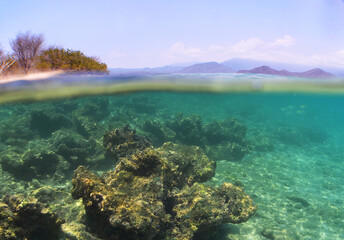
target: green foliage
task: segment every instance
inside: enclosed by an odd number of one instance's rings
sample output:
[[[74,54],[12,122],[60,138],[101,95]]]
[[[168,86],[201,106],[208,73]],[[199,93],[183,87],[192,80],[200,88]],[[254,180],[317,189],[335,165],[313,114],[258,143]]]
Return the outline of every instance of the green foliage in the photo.
[[[76,51],[68,49],[66,50],[62,48],[50,48],[43,51],[39,57],[36,65],[38,69],[45,70],[49,69],[54,70],[82,71],[104,72],[106,73],[108,72],[106,64],[101,62],[97,59],[92,57],[88,57],[84,55],[81,51]]]

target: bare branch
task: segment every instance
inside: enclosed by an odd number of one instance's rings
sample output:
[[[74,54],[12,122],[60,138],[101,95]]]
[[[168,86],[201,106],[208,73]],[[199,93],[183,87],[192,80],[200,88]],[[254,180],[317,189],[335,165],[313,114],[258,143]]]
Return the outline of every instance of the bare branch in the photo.
[[[9,59],[7,59],[3,58],[0,62],[0,75],[1,79],[3,76],[3,72],[7,69],[12,65],[14,64],[16,60],[14,59],[7,58]]]
[[[25,32],[27,33],[19,33],[10,43],[14,55],[19,64],[23,69],[26,74],[29,70],[33,64],[35,59],[37,56],[42,47],[44,40],[42,35],[31,34],[30,32]]]

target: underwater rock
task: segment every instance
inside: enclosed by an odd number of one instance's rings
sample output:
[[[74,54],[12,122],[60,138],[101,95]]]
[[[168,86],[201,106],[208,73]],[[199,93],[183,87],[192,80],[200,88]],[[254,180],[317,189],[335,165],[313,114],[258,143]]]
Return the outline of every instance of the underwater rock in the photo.
[[[125,127],[116,129],[105,133],[103,139],[103,145],[106,149],[108,155],[117,159],[121,157],[127,156],[151,146],[150,142],[147,138],[143,137],[137,135],[135,130],[132,130],[127,124]]]
[[[34,135],[32,130],[30,128],[29,130],[29,125],[26,116],[17,116],[15,117],[14,117],[1,122],[0,131],[0,141],[6,144],[6,145],[23,147],[32,139]]]
[[[261,230],[260,235],[267,239],[272,240],[298,240],[302,239],[293,229],[289,229],[276,227],[265,227]]]
[[[25,153],[21,154],[12,153],[1,157],[0,162],[1,166],[3,170],[8,172],[18,179],[26,180],[30,180],[33,178],[44,178],[49,176],[55,173],[58,167],[59,161],[59,156],[53,152],[48,150],[44,150],[41,152],[37,152],[39,151],[34,149],[32,150],[27,150]]]
[[[109,107],[108,109],[109,102],[107,98],[103,98],[95,97],[97,98],[92,98],[89,100],[91,101],[86,103],[81,106],[76,110],[72,113],[74,114],[90,118],[94,120],[94,121],[98,121],[103,119],[109,115]]]
[[[196,146],[188,146],[175,144],[168,142],[161,147],[156,150],[160,153],[163,158],[167,161],[166,167],[168,167],[164,173],[165,177],[167,180],[164,182],[167,189],[180,188],[186,185],[190,186],[196,182],[205,182],[211,179],[215,175],[216,163],[208,158],[204,153],[202,149]]]
[[[102,144],[97,142],[93,138],[86,139],[77,133],[72,131],[64,130],[59,130],[52,134],[52,142],[53,148],[57,154],[63,157],[69,164],[69,169],[75,170],[79,165],[87,165],[92,167],[104,161],[103,150]]]
[[[204,137],[202,128],[201,119],[198,115],[192,115],[189,117],[184,117],[182,113],[180,113],[175,116],[175,119],[166,123],[166,126],[173,130],[176,134],[175,137],[178,142],[188,145],[194,145],[203,146],[205,142],[205,138]]]
[[[166,126],[175,132],[174,140],[187,145],[196,145],[202,147],[208,156],[215,160],[220,160],[224,159],[233,161],[242,159],[249,150],[249,146],[245,138],[247,129],[243,124],[239,123],[236,119],[232,119],[220,121],[214,121],[203,126],[200,117],[196,115],[184,118],[181,113],[176,116],[174,120],[166,123]]]
[[[247,221],[255,212],[256,208],[249,196],[244,193],[243,189],[230,183],[224,183],[220,188],[213,188],[205,186],[206,185],[196,183],[191,187],[187,187],[185,188],[177,194],[173,195],[173,201],[175,205],[173,208],[173,214],[175,221],[175,227],[172,232],[173,239],[192,239],[192,238],[196,231],[206,232],[207,229],[226,223],[239,223]]]
[[[245,137],[247,129],[246,126],[240,123],[235,119],[232,118],[232,119],[220,121],[215,121],[205,125],[204,128],[204,133],[208,144],[213,145],[220,144],[224,142],[233,142],[242,143],[245,141]]]
[[[280,141],[285,144],[297,146],[303,146],[307,144],[322,144],[326,142],[328,138],[328,136],[326,132],[321,129],[317,128],[312,128],[308,126],[303,126],[305,127],[281,127],[276,130],[275,133],[279,141]]]
[[[245,138],[246,134],[246,127],[235,119],[228,119],[230,120],[218,121],[212,122],[204,126],[204,133],[207,140],[208,145],[206,145],[205,150],[206,154],[211,158],[215,160],[223,160],[236,161],[242,159],[249,151],[249,147],[247,143]]]
[[[33,131],[37,131],[41,137],[50,137],[53,132],[59,129],[64,128],[68,128],[72,126],[72,123],[64,114],[56,112],[53,110],[47,111],[49,110],[33,110],[31,113],[30,127]]]
[[[148,114],[152,114],[156,113],[157,109],[157,107],[156,103],[151,101],[150,98],[149,98],[145,96],[134,96],[132,97],[131,97],[124,102],[123,102],[120,104],[124,106],[127,108],[132,109],[135,113]],[[119,104],[120,102],[120,101],[118,102]]]
[[[248,146],[245,144],[240,144],[236,142],[230,142],[228,143],[224,143],[216,145],[210,146],[206,146],[205,151],[208,156],[212,159],[217,160],[223,160],[234,161],[241,160],[249,151]]]
[[[42,206],[36,199],[25,199],[20,196],[12,195],[14,196],[6,196],[0,204],[0,238],[3,240],[15,240],[19,239],[36,240],[58,240],[60,236],[62,220],[58,218],[58,216]]]
[[[202,183],[212,178],[215,173],[215,162],[210,160],[199,147],[191,146],[183,146],[170,143],[166,143],[159,149],[147,148],[121,158],[115,170],[107,173],[100,177],[93,174],[81,165],[74,173],[72,195],[76,199],[82,198],[86,211],[86,224],[91,231],[103,239],[113,240],[122,239],[134,240],[139,239],[191,239],[198,230],[228,222],[237,223],[246,221],[255,213],[256,209],[251,199],[240,188],[228,183],[219,188],[208,187]]]
[[[260,131],[258,130],[252,130],[248,137],[248,141],[251,148],[256,151],[263,152],[270,151],[274,150],[274,146],[270,138],[268,137]]]
[[[62,239],[65,240],[101,240],[101,239],[94,236],[90,233],[87,230],[85,225],[81,223],[77,223],[74,222],[70,223],[66,223],[62,225],[63,237]]]
[[[310,203],[305,199],[301,197],[295,196],[287,196],[288,199],[296,203],[299,203],[303,206],[301,207],[306,207],[310,206]]]
[[[146,120],[144,123],[142,128],[145,133],[149,133],[148,134],[149,139],[151,139],[153,143],[153,145],[158,147],[162,145],[164,143],[168,141],[170,141],[174,139],[176,134],[168,128],[161,124],[160,122],[152,120]]]
[[[72,115],[73,122],[75,126],[76,131],[81,135],[87,139],[92,137],[98,139],[102,136],[101,135],[100,133],[104,132],[105,128],[104,130],[97,122],[92,119],[84,116],[74,113]]]

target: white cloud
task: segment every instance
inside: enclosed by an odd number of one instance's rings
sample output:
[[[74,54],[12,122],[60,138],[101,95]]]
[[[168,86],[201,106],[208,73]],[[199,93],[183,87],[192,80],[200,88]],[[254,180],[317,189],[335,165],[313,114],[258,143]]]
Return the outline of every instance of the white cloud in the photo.
[[[311,56],[311,61],[315,62],[313,63],[321,64],[325,66],[331,66],[344,68],[344,50],[340,50],[338,51],[332,52],[325,54],[315,54]]]
[[[196,57],[201,55],[199,54],[203,53],[200,51],[202,50],[196,47],[186,47],[183,43],[179,42],[173,44],[168,51],[169,54],[175,54],[182,55],[188,57]]]
[[[284,37],[276,39],[270,42],[266,42],[258,38],[251,38],[246,40],[242,40],[233,45],[211,45],[205,48],[201,48],[194,46],[187,46],[181,42],[176,42],[166,51],[162,52],[162,61],[164,64],[168,64],[176,62],[205,61],[223,61],[235,57],[259,59],[270,60],[279,60],[280,56],[286,57],[287,54],[283,52],[283,49],[290,47],[295,43],[295,39],[289,35],[285,35]]]
[[[242,40],[233,46],[232,47],[233,52],[244,52],[251,51],[255,49],[264,45],[264,42],[258,38],[253,38],[246,40]]]
[[[339,50],[341,51],[337,51],[335,54],[339,56],[343,56],[344,58],[344,50]]]
[[[271,44],[272,47],[276,47],[280,46],[283,47],[287,47],[291,46],[295,44],[295,40],[292,36],[288,35],[286,35],[282,38],[278,38],[272,43]]]
[[[306,65],[333,66],[344,67],[344,49],[333,52],[320,54],[306,55],[293,48],[296,44],[295,38],[287,34],[282,37],[279,37],[270,41],[264,41],[258,38],[252,38],[240,41],[235,44],[229,45],[212,45],[202,48],[195,46],[187,46],[181,42],[177,42],[174,44],[167,50],[162,53],[159,60],[161,64],[167,64],[188,62],[223,61],[233,58],[245,58],[270,61],[292,63]]]

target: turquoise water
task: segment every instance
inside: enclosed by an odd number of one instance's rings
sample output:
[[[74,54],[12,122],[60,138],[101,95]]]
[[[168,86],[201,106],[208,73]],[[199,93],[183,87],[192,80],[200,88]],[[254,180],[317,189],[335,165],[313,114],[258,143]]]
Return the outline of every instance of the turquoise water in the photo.
[[[87,96],[68,99],[63,98],[49,101],[7,103],[0,105],[0,187],[1,200],[5,195],[22,194],[36,198],[52,211],[58,214],[65,221],[59,239],[100,239],[86,225],[84,209],[81,200],[72,199],[70,192],[73,172],[79,165],[84,165],[93,172],[100,175],[115,168],[117,162],[106,157],[103,136],[108,131],[128,125],[135,130],[137,135],[148,137],[156,149],[168,141],[183,145],[198,145],[210,159],[216,161],[216,175],[207,182],[212,186],[219,186],[226,181],[242,187],[258,206],[258,210],[248,221],[238,224],[225,224],[216,230],[216,239],[344,239],[344,107],[344,95],[340,94],[313,93],[243,92],[202,93],[192,92],[147,91],[114,95]],[[233,129],[238,129],[239,133],[229,140],[223,135],[232,134]],[[228,151],[227,144],[237,145],[239,150]],[[233,124],[238,127],[228,130],[228,126]],[[219,130],[213,139],[211,134]],[[225,139],[220,141],[220,135]]]

